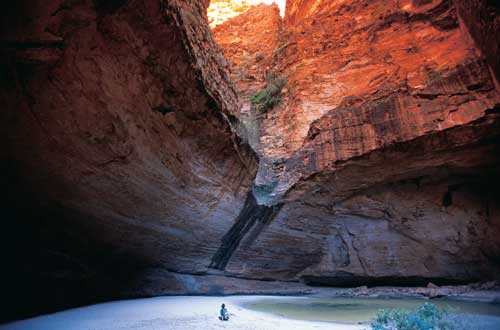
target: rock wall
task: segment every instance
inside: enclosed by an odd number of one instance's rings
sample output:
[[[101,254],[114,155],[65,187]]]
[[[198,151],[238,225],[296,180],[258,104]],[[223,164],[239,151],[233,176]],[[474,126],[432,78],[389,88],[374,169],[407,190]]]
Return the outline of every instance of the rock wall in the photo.
[[[117,297],[125,290],[145,294],[140,288],[131,287],[132,283],[143,281],[152,270],[192,273],[204,272],[209,266],[223,236],[228,231],[243,205],[256,170],[256,162],[252,152],[239,140],[230,127],[239,109],[239,101],[226,72],[227,63],[210,36],[203,1],[130,1],[51,1],[19,2],[5,15],[8,19],[2,31],[2,61],[1,98],[4,109],[2,113],[2,182],[8,197],[2,201],[5,218],[0,245],[4,262],[1,290],[6,299],[12,302],[3,315],[9,317]]]
[[[469,36],[468,27],[460,23],[455,5],[448,1],[337,1],[289,0],[284,25],[270,32],[273,25],[268,23],[248,34],[245,24],[262,16],[261,10],[268,10],[269,21],[273,16],[271,6],[256,8],[216,28],[213,35],[224,51],[244,104],[240,117],[249,134],[248,139],[260,158],[254,191],[258,204],[281,207],[279,213],[256,235],[244,236],[224,269],[235,276],[266,279],[301,280],[308,283],[332,285],[397,284],[455,283],[489,279],[498,274],[500,247],[497,237],[500,229],[498,190],[498,136],[500,96],[490,69],[494,67]],[[281,104],[264,114],[251,107],[248,97],[267,84],[261,70],[287,79]],[[495,15],[482,22],[483,27],[494,24]],[[249,60],[245,64],[240,60],[242,52]],[[237,47],[229,41],[238,38]]]
[[[320,6],[325,6],[327,2],[322,2],[321,0],[317,0],[313,1],[309,0],[297,0],[293,1],[287,1],[286,3],[285,18],[285,22],[288,26],[292,26],[301,20],[312,15],[317,11]],[[340,1],[334,1],[334,3],[338,3]]]
[[[497,60],[500,53],[500,4],[496,1],[472,1],[456,0],[455,4],[465,30],[474,40],[481,51],[486,58],[497,81],[497,90],[500,77],[500,61]]]
[[[443,130],[475,120],[485,115],[483,111],[496,108],[500,100],[487,65],[473,44],[468,42],[459,27],[455,9],[446,1],[435,1],[415,8],[411,2],[348,2],[339,1],[326,3],[318,7],[317,13],[301,20],[283,35],[277,68],[288,82],[282,107],[268,113],[259,125],[264,132],[260,138],[264,159],[269,159],[258,173],[257,184],[272,191],[259,200],[264,203],[275,203],[298,181],[316,172],[335,168],[335,164],[399,142],[408,141],[431,132]],[[331,30],[326,30],[323,26],[336,26]]]
[[[260,89],[265,83],[267,75],[271,73],[275,66],[274,55],[274,50],[278,47],[280,40],[280,33],[282,29],[282,20],[279,13],[279,9],[277,5],[270,5],[260,4],[252,8],[244,13],[214,28],[213,32],[214,38],[222,49],[229,62],[230,71],[230,75],[237,88],[238,94],[244,96],[241,103],[246,103],[246,98]]]
[[[357,1],[289,0],[284,23],[276,6],[259,5],[217,27],[212,33],[225,55],[212,38],[205,13],[209,0],[18,1],[2,10],[0,99],[6,107],[1,114],[2,147],[0,153],[6,198],[1,200],[5,218],[0,248],[4,262],[0,289],[10,304],[1,318],[13,318],[106,299],[157,294],[302,291],[300,282],[327,285],[454,283],[488,280],[500,271],[499,154],[500,96],[493,77],[498,67],[494,39],[476,25],[496,30],[498,17],[486,0],[469,7],[465,1]],[[248,99],[274,78],[286,78],[281,104],[266,112],[258,114]]]

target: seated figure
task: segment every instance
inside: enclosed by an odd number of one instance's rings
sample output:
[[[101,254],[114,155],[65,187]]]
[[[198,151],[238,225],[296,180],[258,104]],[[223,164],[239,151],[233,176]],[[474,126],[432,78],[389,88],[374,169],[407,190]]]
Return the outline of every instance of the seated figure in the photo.
[[[225,309],[225,304],[222,304],[221,307],[219,318],[219,320],[224,321],[228,321],[229,319],[229,314],[226,308]]]

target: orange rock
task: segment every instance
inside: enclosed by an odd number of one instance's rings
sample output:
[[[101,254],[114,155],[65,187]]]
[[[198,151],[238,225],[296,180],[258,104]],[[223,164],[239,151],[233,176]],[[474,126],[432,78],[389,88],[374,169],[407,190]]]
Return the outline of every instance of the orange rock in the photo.
[[[265,116],[258,116],[249,121],[258,128],[259,136],[253,144],[265,165],[261,166],[256,182],[262,185],[272,177],[274,189],[260,202],[275,203],[300,179],[321,171],[334,170],[333,164],[361,156],[388,146],[472,122],[483,117],[486,111],[500,105],[500,97],[490,73],[478,50],[460,29],[455,8],[447,1],[322,1],[292,0],[287,2],[286,29],[279,32],[278,16],[266,15],[263,11],[265,6],[250,11],[218,27],[213,34],[231,63],[232,77],[239,87],[240,95],[250,95],[263,86],[265,74],[273,70],[288,79],[283,104]],[[284,161],[286,174],[279,169]]]
[[[274,70],[275,66],[275,51],[279,43],[280,33],[282,26],[282,20],[279,14],[279,8],[275,5],[268,5],[263,4],[251,7],[248,11],[216,27],[213,31],[214,38],[221,47],[230,64],[231,77],[236,84],[240,94],[245,98],[254,93],[264,85],[266,76]]]
[[[214,34],[230,63],[239,94],[245,98],[265,86],[264,73],[270,70],[287,79],[281,104],[264,114],[258,114],[245,100],[239,118],[246,127],[247,137],[260,159],[254,192],[259,203],[267,205],[284,204],[277,216],[257,237],[250,235],[234,253],[225,270],[238,275],[294,280],[333,285],[389,284],[395,282],[424,285],[430,281],[437,283],[454,283],[492,276],[497,268],[478,251],[488,250],[491,255],[500,256],[500,222],[486,219],[490,213],[478,201],[496,205],[495,190],[493,180],[498,174],[499,163],[496,141],[498,137],[500,96],[488,63],[460,20],[452,2],[439,0],[367,1],[288,0],[283,30],[270,32],[268,23],[247,26],[245,22],[256,22],[263,16],[252,10],[218,27]],[[264,65],[254,59],[260,51],[266,54]],[[474,178],[487,188],[477,190],[469,178]],[[253,60],[242,64],[242,54]],[[233,72],[245,72],[240,77]]]

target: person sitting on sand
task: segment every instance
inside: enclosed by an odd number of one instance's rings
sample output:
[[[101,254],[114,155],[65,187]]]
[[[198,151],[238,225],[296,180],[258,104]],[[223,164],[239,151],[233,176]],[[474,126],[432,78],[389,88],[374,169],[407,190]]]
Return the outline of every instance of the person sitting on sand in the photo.
[[[225,304],[222,304],[221,307],[219,319],[223,321],[228,321],[229,319],[229,314],[226,308],[225,309]]]

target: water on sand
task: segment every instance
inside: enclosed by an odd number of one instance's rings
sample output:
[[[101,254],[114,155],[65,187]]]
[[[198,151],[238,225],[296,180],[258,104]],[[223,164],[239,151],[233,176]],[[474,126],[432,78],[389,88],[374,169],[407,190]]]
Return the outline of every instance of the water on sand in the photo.
[[[395,308],[410,309],[418,306],[426,302],[426,300],[420,299],[384,299],[362,298],[349,298],[335,297],[333,298],[292,298],[284,300],[273,300],[265,299],[252,302],[246,305],[246,307],[254,310],[276,314],[290,318],[306,320],[354,323],[361,322],[367,322],[376,315],[377,310],[384,308]],[[483,315],[500,316],[500,305],[496,304],[473,302],[455,301],[447,299],[433,299],[431,302],[452,313]]]

